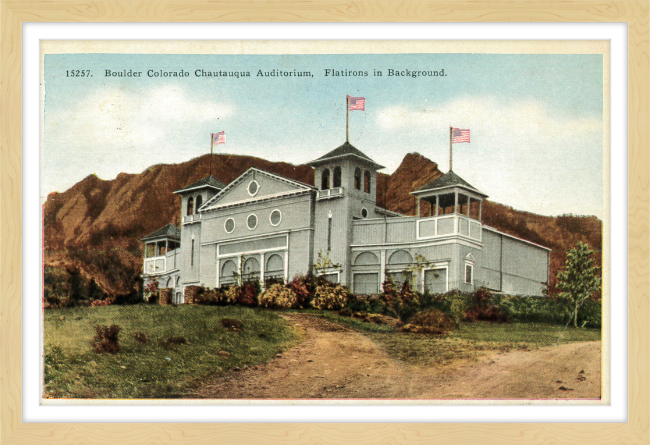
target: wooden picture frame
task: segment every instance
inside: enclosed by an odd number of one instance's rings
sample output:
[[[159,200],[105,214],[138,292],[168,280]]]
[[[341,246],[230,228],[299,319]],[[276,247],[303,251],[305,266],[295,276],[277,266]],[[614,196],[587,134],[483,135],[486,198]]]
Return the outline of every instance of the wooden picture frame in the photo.
[[[0,102],[2,106],[0,132],[0,338],[2,344],[0,364],[0,444],[115,443],[176,443],[180,444],[231,443],[295,444],[304,443],[476,443],[489,444],[578,443],[600,444],[621,443],[650,444],[649,303],[648,223],[649,219],[649,76],[649,9],[646,1],[528,1],[514,2],[426,1],[271,1],[249,2],[219,1],[0,1],[1,33]],[[627,423],[539,424],[534,423],[448,424],[325,424],[277,423],[195,424],[23,423],[22,404],[22,148],[21,124],[22,106],[22,24],[27,22],[221,22],[625,22],[628,26],[628,341],[628,419]]]

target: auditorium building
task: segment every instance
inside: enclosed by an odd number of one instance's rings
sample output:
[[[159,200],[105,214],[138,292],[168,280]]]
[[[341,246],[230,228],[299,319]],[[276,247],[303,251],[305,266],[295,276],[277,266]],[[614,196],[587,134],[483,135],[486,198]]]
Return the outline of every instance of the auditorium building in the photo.
[[[329,259],[317,272],[333,282],[348,286],[355,294],[377,294],[387,276],[399,283],[407,279],[421,292],[443,293],[453,289],[471,291],[481,286],[505,294],[541,295],[548,284],[550,249],[501,232],[481,223],[482,203],[487,196],[451,171],[410,193],[417,199],[417,216],[402,215],[376,206],[377,170],[384,168],[348,142],[308,164],[314,169],[314,186],[251,167],[227,186],[211,175],[176,191],[182,201],[180,227],[169,224],[144,238],[144,283],[157,280],[160,288],[173,288],[173,302],[183,303],[185,286],[223,287],[234,283],[237,275],[264,282],[271,277],[288,281],[296,275],[307,273],[319,257]]]

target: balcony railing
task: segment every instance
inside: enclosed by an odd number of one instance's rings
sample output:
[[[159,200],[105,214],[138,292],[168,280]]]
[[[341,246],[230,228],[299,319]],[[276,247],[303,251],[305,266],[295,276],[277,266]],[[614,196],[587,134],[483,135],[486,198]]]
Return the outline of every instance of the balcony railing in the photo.
[[[406,217],[386,218],[388,219],[378,218],[353,221],[353,244],[381,244],[410,243],[422,240],[433,239],[452,236],[456,236],[477,241],[482,241],[482,227],[479,221],[460,214],[449,214],[425,218]]]
[[[196,214],[184,216],[182,218],[182,224],[189,223],[201,220],[201,214],[199,213],[200,214]]]
[[[338,198],[343,196],[344,191],[344,187],[336,187],[332,188],[323,190],[318,190],[316,200],[321,200]]]

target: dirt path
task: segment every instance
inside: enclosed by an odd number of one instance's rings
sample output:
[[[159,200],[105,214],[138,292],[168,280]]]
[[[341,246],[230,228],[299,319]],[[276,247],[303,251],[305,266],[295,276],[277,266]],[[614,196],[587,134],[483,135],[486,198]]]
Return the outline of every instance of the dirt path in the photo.
[[[205,383],[191,397],[217,399],[451,399],[474,398],[553,398],[600,398],[600,342],[576,343],[538,349],[488,355],[477,362],[456,363],[453,367],[416,367],[391,358],[374,342],[364,335],[317,317],[301,314],[288,314],[284,316],[301,330],[306,340],[268,363],[251,367]]]

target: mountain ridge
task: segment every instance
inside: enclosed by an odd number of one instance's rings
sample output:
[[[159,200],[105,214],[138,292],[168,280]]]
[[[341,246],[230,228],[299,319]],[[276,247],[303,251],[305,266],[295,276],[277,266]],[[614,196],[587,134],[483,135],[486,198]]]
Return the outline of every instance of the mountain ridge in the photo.
[[[142,247],[141,238],[169,223],[180,225],[180,199],[174,192],[210,174],[210,155],[205,155],[175,164],[156,164],[137,174],[121,173],[111,180],[104,180],[93,174],[87,176],[64,192],[51,192],[43,206],[44,263],[46,267],[57,267],[77,271],[88,280],[94,280],[102,291],[110,295],[123,295],[133,292],[142,269]],[[579,241],[586,241],[599,252],[602,247],[602,223],[598,218],[567,215],[552,217],[516,210],[512,207],[485,200],[483,210],[483,223],[509,234],[552,248],[550,289],[554,290],[556,272],[562,267],[565,251]],[[405,215],[415,215],[416,200],[408,193],[443,175],[436,163],[415,152],[406,155],[396,170],[390,175],[379,173],[377,181],[377,205]],[[310,166],[268,161],[261,158],[237,155],[217,154],[212,156],[212,174],[227,185],[249,168],[254,167],[309,184],[314,182],[314,171]]]

